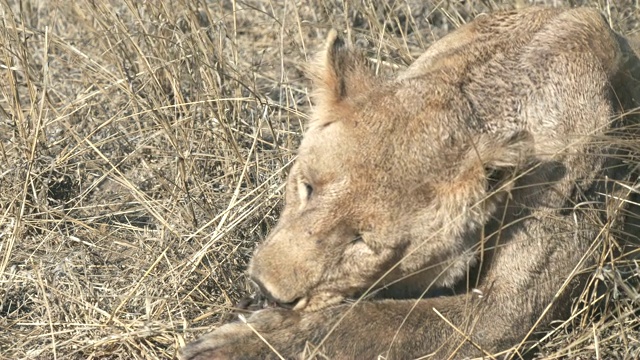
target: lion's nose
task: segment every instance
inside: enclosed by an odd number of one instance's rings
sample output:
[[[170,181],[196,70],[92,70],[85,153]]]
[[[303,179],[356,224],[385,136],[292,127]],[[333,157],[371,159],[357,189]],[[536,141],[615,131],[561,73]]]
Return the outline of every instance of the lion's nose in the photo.
[[[276,306],[287,309],[293,309],[301,298],[297,298],[292,301],[287,302],[282,300],[275,297],[259,279],[252,277],[251,279],[258,288],[261,294],[266,297],[268,301],[275,304]]]

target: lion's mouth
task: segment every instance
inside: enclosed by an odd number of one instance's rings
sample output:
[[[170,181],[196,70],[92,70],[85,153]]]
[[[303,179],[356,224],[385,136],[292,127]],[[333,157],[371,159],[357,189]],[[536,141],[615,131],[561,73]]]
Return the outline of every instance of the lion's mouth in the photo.
[[[314,312],[343,303],[346,298],[342,295],[330,292],[322,292],[316,294],[299,299],[294,309],[295,310],[306,312]]]
[[[305,297],[298,298],[291,302],[279,302],[268,297],[262,294],[255,294],[255,295],[243,298],[237,304],[235,308],[239,310],[251,312],[266,309],[273,309],[277,308],[298,311],[304,309],[308,303],[308,299]]]
[[[337,296],[334,294],[330,294],[320,294],[310,297],[307,296],[298,298],[291,302],[285,303],[274,300],[262,294],[257,294],[241,299],[235,307],[235,309],[241,312],[253,312],[268,309],[283,309],[304,312],[313,312],[342,303],[346,300],[343,296]]]

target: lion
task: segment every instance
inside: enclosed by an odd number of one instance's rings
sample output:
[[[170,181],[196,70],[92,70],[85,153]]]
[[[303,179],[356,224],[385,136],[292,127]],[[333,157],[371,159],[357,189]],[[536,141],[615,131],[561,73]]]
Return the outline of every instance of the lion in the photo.
[[[632,189],[638,176],[633,168],[634,146],[640,139],[635,110],[639,97],[640,62],[630,41],[613,31],[598,10],[586,8],[563,9],[534,7],[521,10],[484,14],[433,44],[412,65],[391,80],[374,75],[367,58],[332,31],[311,72],[315,87],[313,115],[287,180],[284,208],[277,225],[253,255],[247,273],[263,295],[278,306],[261,309],[241,321],[227,324],[181,349],[179,359],[254,359],[301,358],[361,359],[461,358],[511,352],[552,320],[567,318],[572,300],[583,288],[588,271],[595,263],[592,247],[603,238],[603,228],[623,239],[637,233]]]

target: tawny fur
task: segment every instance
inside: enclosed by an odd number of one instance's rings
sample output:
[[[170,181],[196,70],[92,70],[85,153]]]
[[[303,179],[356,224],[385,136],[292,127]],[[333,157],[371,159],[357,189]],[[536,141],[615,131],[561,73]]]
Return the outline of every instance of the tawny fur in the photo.
[[[636,180],[626,161],[633,143],[640,140],[633,110],[638,106],[640,73],[638,57],[625,38],[613,32],[597,10],[532,8],[524,10],[483,15],[432,45],[414,64],[390,81],[373,76],[365,59],[332,33],[325,50],[313,66],[316,88],[314,115],[288,179],[286,204],[276,228],[254,254],[248,273],[274,301],[296,304],[294,310],[270,309],[255,312],[246,323],[230,323],[182,349],[180,359],[223,359],[278,358],[253,331],[257,331],[284,358],[302,358],[320,344],[319,352],[332,359],[408,359],[432,354],[435,359],[472,357],[507,350],[525,340],[535,325],[566,317],[571,299],[580,288],[580,273],[594,263],[588,249],[599,239],[603,222],[615,225],[608,231],[622,231],[626,217],[610,211],[612,201],[630,196],[624,185]],[[457,295],[426,297],[442,289],[452,289]],[[375,292],[375,296],[352,303],[343,301]]]

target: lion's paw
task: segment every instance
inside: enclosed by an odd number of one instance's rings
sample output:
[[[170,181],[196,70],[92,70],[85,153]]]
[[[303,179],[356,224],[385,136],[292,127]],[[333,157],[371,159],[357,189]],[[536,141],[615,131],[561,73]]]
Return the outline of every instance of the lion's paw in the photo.
[[[293,311],[277,309],[258,310],[247,319],[241,318],[241,321],[227,324],[189,344],[180,350],[178,354],[178,360],[232,360],[262,358],[266,358],[273,352],[265,341],[277,340],[281,337],[278,333],[289,332],[296,325],[299,315]]]

